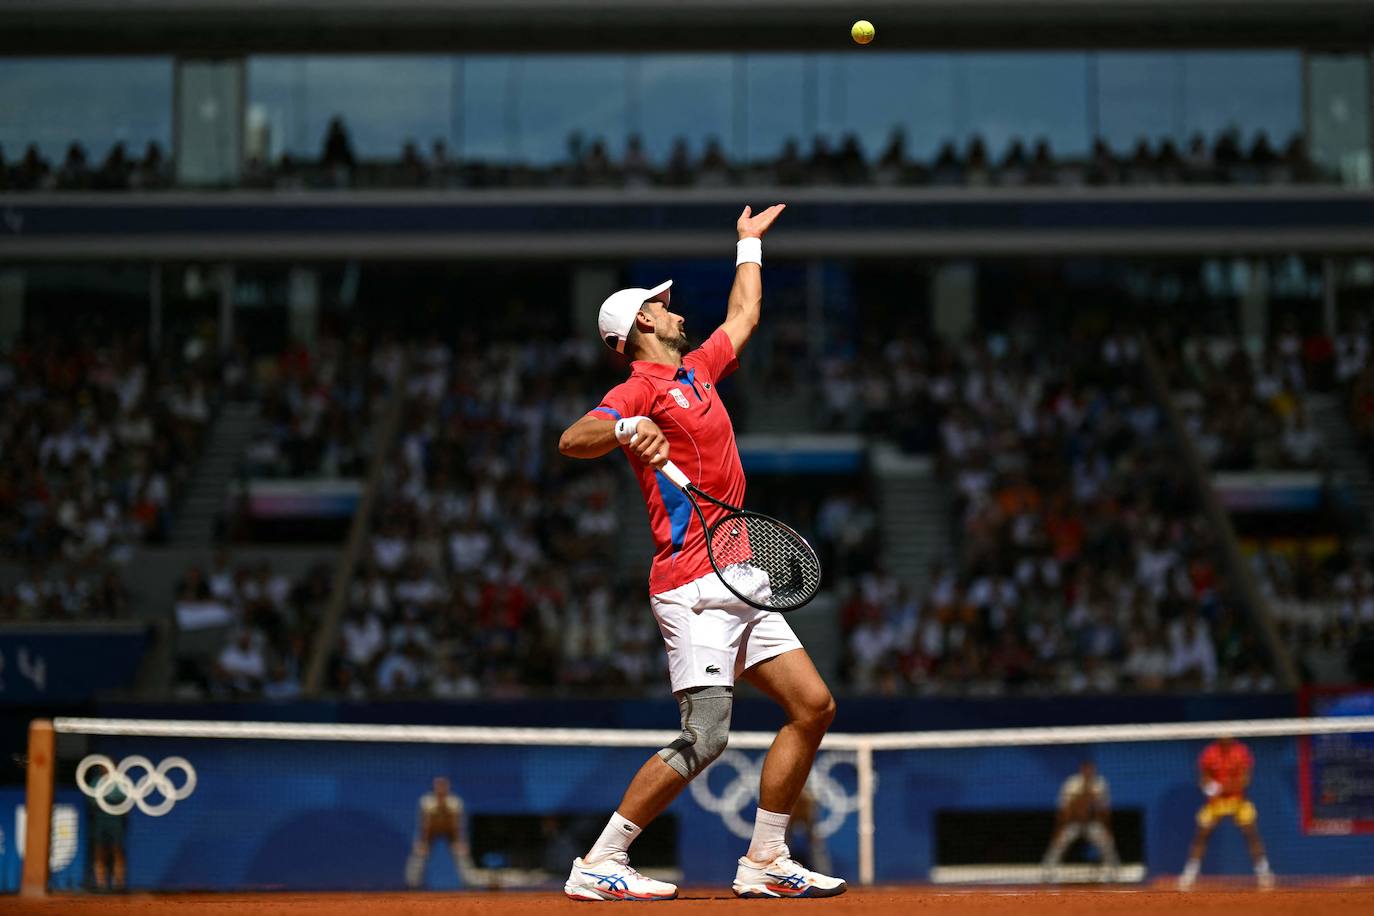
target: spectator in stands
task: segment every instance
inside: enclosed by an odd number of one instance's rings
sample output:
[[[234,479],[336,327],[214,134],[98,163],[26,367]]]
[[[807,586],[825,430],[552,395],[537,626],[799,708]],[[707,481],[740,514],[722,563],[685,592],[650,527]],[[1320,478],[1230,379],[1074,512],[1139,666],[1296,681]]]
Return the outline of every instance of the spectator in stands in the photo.
[[[697,169],[696,182],[704,186],[711,187],[722,187],[730,183],[731,175],[730,165],[726,158],[719,139],[715,137],[709,137],[706,142],[706,146],[700,163]]]
[[[893,186],[906,182],[908,163],[905,132],[899,127],[895,127],[890,134],[888,142],[875,167],[875,178],[878,185]],[[796,148],[794,141],[789,140],[794,157]]]
[[[419,152],[417,145],[413,139],[408,139],[403,145],[397,172],[398,179],[405,187],[422,187],[429,183],[429,171]]]
[[[1120,172],[1118,163],[1115,156],[1106,142],[1103,138],[1097,137],[1094,142],[1091,159],[1088,166],[1087,175],[1087,182],[1092,185],[1116,184],[1120,179]]]
[[[57,187],[62,190],[85,190],[90,188],[91,180],[85,149],[80,143],[74,142],[69,144],[63,165],[57,176]]]
[[[1029,161],[1022,140],[1018,137],[1013,137],[998,170],[998,185],[1017,187],[1027,183],[1029,176]]]
[[[1190,610],[1172,624],[1168,632],[1171,648],[1170,659],[1171,677],[1197,687],[1210,689],[1216,683],[1217,673],[1216,649],[1207,630],[1194,611]]]
[[[149,141],[145,148],[144,155],[131,176],[130,185],[133,189],[150,190],[162,189],[168,185],[167,165],[160,145],[155,141]]]
[[[341,116],[335,115],[329,123],[324,142],[320,162],[332,187],[346,187],[352,183],[352,177],[356,164],[351,141]]]
[[[653,173],[647,156],[643,148],[641,137],[637,134],[632,134],[627,138],[626,151],[622,166],[626,187],[633,188],[644,188],[650,186],[653,180]]]
[[[125,146],[123,142],[116,142],[109,152],[99,172],[94,179],[94,184],[97,190],[126,190],[129,186],[129,179],[134,165],[126,158]]]
[[[295,700],[302,696],[302,686],[298,678],[290,673],[286,665],[280,661],[276,661],[271,667],[270,673],[262,688],[262,695],[266,700],[283,701]]]
[[[245,626],[239,629],[236,636],[221,652],[216,661],[215,675],[218,689],[230,695],[251,695],[259,690],[267,674],[267,664],[264,649],[265,640],[261,634]]]
[[[1187,154],[1181,156],[1171,137],[1141,137],[1123,163],[1100,137],[1087,160],[1052,157],[1047,140],[1037,139],[1032,157],[1021,139],[1014,139],[1001,163],[992,168],[981,138],[970,138],[965,162],[960,162],[953,140],[944,142],[932,163],[910,163],[905,151],[890,144],[875,162],[864,157],[856,135],[840,137],[838,152],[830,149],[831,138],[820,137],[811,157],[804,163],[795,144],[786,143],[778,157],[759,163],[731,162],[717,144],[694,170],[685,140],[679,137],[662,171],[662,183],[680,188],[697,182],[721,186],[756,168],[782,184],[866,183],[872,177],[885,186],[900,184],[962,185],[1081,184],[1105,185],[1191,182],[1282,183],[1312,180],[1313,173],[1301,135],[1294,135],[1280,154],[1261,131],[1244,151],[1239,131],[1229,130],[1217,139],[1214,151],[1200,133],[1190,137]],[[585,144],[576,131],[566,160],[546,169],[498,162],[470,165],[461,180],[469,185],[582,185],[640,187],[653,183],[658,169],[630,137],[622,166],[611,163],[604,139]],[[54,176],[35,148],[8,172],[0,162],[0,185],[22,190],[103,188],[148,190],[167,187],[171,180],[161,149],[154,143],[146,148],[142,162],[134,162],[120,144],[110,150],[101,169],[93,173],[79,144],[73,144],[63,168]],[[342,118],[332,119],[317,165],[304,165],[286,153],[273,166],[251,157],[241,179],[245,187],[289,189],[351,186],[358,164]],[[413,142],[398,143],[399,157],[367,177],[393,187],[447,187],[456,181],[442,140],[436,140],[428,163]]]
[[[1055,183],[1055,165],[1049,141],[1044,138],[1039,138],[1036,143],[1034,153],[1027,174],[1028,183],[1036,185],[1046,185]]]
[[[963,173],[964,182],[971,187],[985,187],[992,183],[992,169],[984,140],[980,135],[974,135],[970,140],[964,160]]]
[[[678,137],[674,141],[665,172],[664,179],[668,186],[683,187],[692,183],[693,174],[687,142],[684,137]]]

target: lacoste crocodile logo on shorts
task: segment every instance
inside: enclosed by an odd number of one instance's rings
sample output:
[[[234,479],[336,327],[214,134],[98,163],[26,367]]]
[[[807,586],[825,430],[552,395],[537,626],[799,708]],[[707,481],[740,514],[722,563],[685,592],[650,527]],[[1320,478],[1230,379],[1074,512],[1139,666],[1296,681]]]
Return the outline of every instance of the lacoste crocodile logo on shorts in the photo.
[[[719,667],[715,665],[709,665],[705,667],[705,672],[709,675],[718,675],[721,673]]]

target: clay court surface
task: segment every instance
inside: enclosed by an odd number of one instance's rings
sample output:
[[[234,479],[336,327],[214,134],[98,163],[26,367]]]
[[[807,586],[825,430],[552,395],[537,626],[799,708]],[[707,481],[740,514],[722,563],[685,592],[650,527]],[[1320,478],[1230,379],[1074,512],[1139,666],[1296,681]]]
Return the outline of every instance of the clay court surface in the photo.
[[[1274,914],[1337,916],[1374,913],[1374,888],[1283,888],[1273,891],[1199,889],[1185,895],[1171,889],[1117,890],[943,890],[891,887],[856,890],[836,899],[797,901],[744,901],[729,896],[728,889],[689,889],[678,900],[652,905],[666,913],[719,913],[800,908],[807,913],[870,914],[877,916],[917,913],[951,916],[1069,916],[1208,913],[1251,916]],[[7,902],[1,909],[14,914],[127,914],[131,916],[185,916],[189,913],[212,916],[278,916],[464,916],[468,914],[524,914],[588,913],[610,908],[616,912],[623,904],[576,903],[557,893],[499,893],[176,895],[134,895],[111,897],[55,896],[45,899]]]

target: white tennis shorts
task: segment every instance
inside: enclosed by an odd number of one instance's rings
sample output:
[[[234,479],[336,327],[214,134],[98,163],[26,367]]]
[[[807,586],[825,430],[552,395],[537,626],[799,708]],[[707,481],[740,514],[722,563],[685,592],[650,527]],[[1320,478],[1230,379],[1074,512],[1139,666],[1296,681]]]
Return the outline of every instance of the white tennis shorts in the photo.
[[[741,600],[726,588],[719,575],[713,572],[680,587],[651,596],[651,605],[664,640],[668,658],[671,688],[674,693],[690,688],[715,685],[732,686],[739,675],[760,662],[802,646],[784,617],[780,612],[759,610]],[[748,567],[740,569],[741,581],[735,586],[746,594],[768,589],[766,575],[756,570],[742,571]],[[752,581],[748,573],[756,573],[762,580]]]

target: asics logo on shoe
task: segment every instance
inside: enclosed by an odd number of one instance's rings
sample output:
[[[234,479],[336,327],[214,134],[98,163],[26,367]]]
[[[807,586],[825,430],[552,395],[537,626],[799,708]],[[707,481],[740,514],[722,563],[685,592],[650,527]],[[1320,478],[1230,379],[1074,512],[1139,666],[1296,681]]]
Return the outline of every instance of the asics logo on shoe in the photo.
[[[779,885],[791,889],[800,889],[806,887],[806,881],[804,877],[800,875],[779,875],[765,872],[765,876],[775,881]]]
[[[616,875],[602,875],[583,870],[582,873],[590,877],[597,878],[597,885],[605,884],[609,890],[616,891],[628,891],[628,885],[625,877]]]
[[[715,665],[709,665],[705,667],[705,672],[709,675],[718,675],[721,673],[719,667]]]

